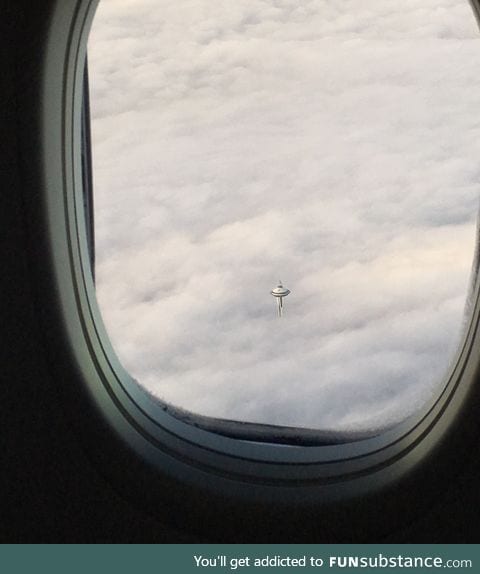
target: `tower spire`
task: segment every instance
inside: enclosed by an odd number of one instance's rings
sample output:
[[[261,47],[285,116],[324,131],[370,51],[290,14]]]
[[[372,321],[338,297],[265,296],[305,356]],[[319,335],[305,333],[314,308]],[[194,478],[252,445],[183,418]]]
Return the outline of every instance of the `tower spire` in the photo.
[[[276,288],[272,289],[270,293],[277,299],[278,309],[278,316],[282,318],[283,312],[283,298],[287,296],[291,291],[283,287],[281,280],[280,280]]]

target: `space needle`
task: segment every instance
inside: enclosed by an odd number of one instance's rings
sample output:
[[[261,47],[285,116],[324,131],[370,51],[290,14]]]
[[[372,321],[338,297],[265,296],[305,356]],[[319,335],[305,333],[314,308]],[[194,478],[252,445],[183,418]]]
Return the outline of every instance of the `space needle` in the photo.
[[[271,290],[271,295],[275,297],[277,299],[278,307],[278,316],[282,318],[283,308],[283,297],[286,297],[290,292],[291,291],[285,288],[284,288],[281,281],[279,281],[279,283],[277,287]]]

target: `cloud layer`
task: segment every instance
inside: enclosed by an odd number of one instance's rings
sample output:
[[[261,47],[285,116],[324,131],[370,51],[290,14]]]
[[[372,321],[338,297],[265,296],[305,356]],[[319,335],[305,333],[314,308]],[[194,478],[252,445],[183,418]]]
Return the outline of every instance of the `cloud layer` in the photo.
[[[344,430],[372,431],[400,420],[421,406],[440,386],[458,344],[473,254],[478,197],[480,144],[480,41],[474,16],[466,0],[406,0],[401,6],[392,0],[342,1],[255,0],[211,2],[207,0],[111,0],[100,3],[89,45],[97,238],[97,291],[102,314],[119,357],[129,372],[157,397],[200,414],[261,423]],[[280,278],[290,290],[282,320],[276,317],[275,302],[269,292]]]

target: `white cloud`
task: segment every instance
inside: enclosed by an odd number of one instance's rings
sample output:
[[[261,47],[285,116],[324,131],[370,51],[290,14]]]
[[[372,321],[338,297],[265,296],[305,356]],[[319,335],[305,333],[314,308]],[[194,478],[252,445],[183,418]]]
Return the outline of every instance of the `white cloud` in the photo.
[[[105,0],[98,9],[89,49],[92,98],[98,298],[111,338],[125,367],[156,396],[200,414],[264,423],[356,431],[374,429],[399,421],[421,405],[438,389],[458,342],[473,254],[479,178],[480,124],[476,118],[480,103],[480,43],[473,13],[465,0],[406,0],[401,6],[392,0],[338,1],[255,0],[211,2],[207,0]],[[285,302],[285,316],[279,321],[270,291],[280,277],[292,292]]]

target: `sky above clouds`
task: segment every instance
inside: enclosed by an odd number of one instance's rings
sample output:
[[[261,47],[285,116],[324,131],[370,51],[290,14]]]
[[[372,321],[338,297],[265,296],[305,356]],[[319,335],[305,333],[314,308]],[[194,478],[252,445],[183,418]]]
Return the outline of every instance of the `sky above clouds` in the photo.
[[[459,342],[474,251],[480,176],[480,36],[468,0],[304,0],[103,0],[98,7],[89,45],[94,175],[98,300],[111,340],[125,368],[156,397],[199,414],[243,421],[343,431],[374,431],[401,420],[422,406],[440,387]],[[291,293],[284,301],[284,316],[278,319],[271,291],[280,278]]]

